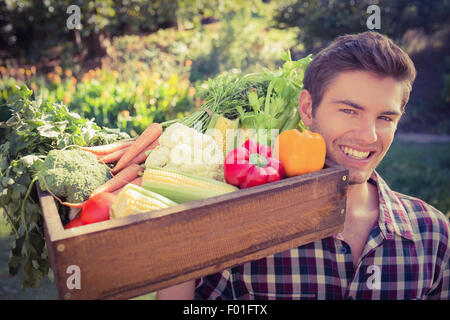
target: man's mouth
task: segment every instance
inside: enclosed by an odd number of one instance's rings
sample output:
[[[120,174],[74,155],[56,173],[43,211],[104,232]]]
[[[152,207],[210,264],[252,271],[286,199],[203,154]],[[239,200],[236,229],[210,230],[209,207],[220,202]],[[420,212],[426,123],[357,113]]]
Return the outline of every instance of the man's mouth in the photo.
[[[374,153],[374,151],[365,151],[357,150],[353,148],[346,146],[342,146],[341,144],[340,148],[343,153],[350,158],[358,160],[365,160],[371,157]]]

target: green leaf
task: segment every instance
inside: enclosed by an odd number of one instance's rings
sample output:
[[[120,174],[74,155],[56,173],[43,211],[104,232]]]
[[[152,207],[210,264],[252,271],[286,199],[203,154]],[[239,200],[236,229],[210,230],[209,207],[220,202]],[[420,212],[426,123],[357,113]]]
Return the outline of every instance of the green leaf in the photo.
[[[283,98],[279,97],[275,97],[271,102],[271,116],[275,117],[279,117],[277,116],[284,111],[287,105],[285,100]],[[270,128],[273,128],[271,125]]]
[[[22,195],[24,195],[28,189],[24,187],[24,186],[20,184],[16,184],[12,189],[11,198],[13,201],[17,201],[21,199]]]
[[[15,183],[14,179],[13,179],[10,177],[3,177],[2,179],[2,183],[3,187],[7,188],[8,187],[14,184]]]
[[[69,121],[65,120],[63,121],[54,122],[53,125],[61,132],[65,131],[69,123]]]
[[[281,59],[285,61],[291,61],[291,57],[290,52],[288,49],[285,53],[284,50],[281,54]]]
[[[46,124],[48,125],[41,126],[37,128],[37,129],[42,137],[53,138],[55,138],[59,136],[59,134],[58,130],[56,130],[55,126],[50,124]]]
[[[254,112],[259,113],[262,105],[262,100],[258,98],[258,96],[257,92],[253,91],[249,91],[251,92],[248,92],[248,98],[250,106],[253,108]]]
[[[42,126],[43,126],[47,123],[46,122],[41,120],[42,119],[31,119],[26,121],[28,125],[32,127],[37,127],[35,128]]]
[[[13,276],[17,274],[19,272],[22,262],[23,259],[21,257],[15,256],[11,256],[8,262],[9,274]]]
[[[27,277],[23,283],[22,286],[23,291],[25,291],[25,289],[29,287],[34,288],[38,288],[40,285],[42,281],[44,276],[42,272],[41,271],[34,268],[31,259],[27,258],[25,262],[24,269],[25,273]]]
[[[39,156],[35,155],[28,155],[21,158],[21,162],[28,168],[33,166],[36,161],[41,160],[41,158]]]

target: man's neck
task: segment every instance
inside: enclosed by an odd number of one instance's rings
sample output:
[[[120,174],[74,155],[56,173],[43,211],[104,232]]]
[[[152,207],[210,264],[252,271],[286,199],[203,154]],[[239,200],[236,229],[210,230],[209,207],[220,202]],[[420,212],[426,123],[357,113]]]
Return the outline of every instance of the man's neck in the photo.
[[[359,259],[362,253],[369,234],[372,228],[378,219],[379,214],[378,205],[378,199],[377,188],[368,182],[362,183],[364,184],[349,185],[347,192],[347,207],[344,225],[344,229],[341,234],[343,238],[351,247],[352,257],[354,266],[356,266]]]
[[[351,216],[359,216],[369,214],[374,212],[372,211],[377,211],[379,202],[377,188],[370,183],[366,182],[362,184],[349,185],[347,192],[347,200],[346,204],[347,208],[347,214]]]

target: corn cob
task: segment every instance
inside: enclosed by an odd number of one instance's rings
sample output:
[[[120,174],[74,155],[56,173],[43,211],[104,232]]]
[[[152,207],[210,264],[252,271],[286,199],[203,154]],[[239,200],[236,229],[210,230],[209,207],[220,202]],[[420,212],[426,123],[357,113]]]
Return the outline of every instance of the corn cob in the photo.
[[[142,182],[142,187],[164,196],[178,203],[180,203],[202,199],[217,196],[226,193],[238,190],[238,188],[229,184],[211,179],[178,172],[170,170],[151,167],[145,169]]]
[[[110,209],[110,218],[115,219],[127,216],[161,209],[176,205],[177,203],[165,197],[143,188],[133,184],[127,184],[116,197]]]
[[[219,147],[222,151],[225,157],[230,150],[234,147],[233,145],[235,133],[239,125],[239,118],[232,120],[218,114],[214,113],[208,126],[206,133],[211,135],[216,142]]]

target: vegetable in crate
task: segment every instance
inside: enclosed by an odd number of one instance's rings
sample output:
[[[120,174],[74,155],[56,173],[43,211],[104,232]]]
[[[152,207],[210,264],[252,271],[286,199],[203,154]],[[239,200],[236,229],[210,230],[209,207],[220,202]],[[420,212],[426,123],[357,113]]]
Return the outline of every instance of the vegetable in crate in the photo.
[[[169,126],[175,123],[180,123],[192,128],[197,128],[200,132],[205,133],[214,117],[215,114],[219,115],[231,120],[236,119],[239,115],[237,109],[240,105],[244,110],[250,109],[246,95],[249,90],[256,90],[260,95],[264,94],[267,87],[267,81],[262,78],[259,74],[250,74],[242,76],[231,72],[224,72],[216,77],[208,80],[207,82],[203,83],[198,94],[199,98],[204,102],[201,109],[183,118],[170,120],[162,123],[163,127]]]
[[[290,177],[317,171],[322,169],[325,163],[326,149],[326,145],[324,139],[319,133],[315,133],[308,130],[301,132],[296,129],[283,131],[277,138],[275,144],[274,153],[283,164],[286,172],[286,175]]]
[[[224,159],[228,152],[235,146],[234,141],[237,130],[239,126],[239,118],[232,120],[218,114],[213,114],[210,122],[208,128],[205,133],[213,137],[213,138],[223,153]]]
[[[81,221],[83,225],[90,224],[111,219],[110,218],[110,208],[114,201],[116,196],[111,193],[107,192],[101,192],[89,198],[84,205],[81,214]]]
[[[286,62],[277,70],[273,71],[265,70],[261,76],[268,84],[267,89],[264,95],[259,95],[256,91],[251,90],[246,93],[251,110],[245,110],[240,106],[236,106],[241,123],[241,128],[246,129],[240,131],[241,135],[237,140],[237,145],[240,145],[248,139],[255,139],[257,142],[273,146],[279,131],[296,128],[300,120],[295,114],[295,110],[298,106],[298,101],[300,93],[303,87],[303,76],[306,69],[312,59],[310,55],[294,62],[291,58],[290,52],[282,53],[282,58]],[[288,121],[295,118],[296,122]],[[289,123],[290,127],[286,127],[286,123]]]
[[[223,154],[214,140],[211,136],[201,133],[178,122],[167,127],[159,138],[159,145],[151,151],[145,163],[145,167],[158,167],[196,175],[218,180],[223,182]]]
[[[142,182],[142,187],[164,196],[178,203],[182,203],[216,196],[238,190],[236,187],[229,184],[211,179],[190,174],[186,174],[165,169],[149,167],[145,169]]]
[[[247,140],[243,145],[229,152],[225,160],[224,171],[226,181],[231,184],[242,188],[246,188],[280,180],[284,177],[285,173],[282,163],[277,159],[271,157],[272,152],[270,147],[256,143],[254,140]]]
[[[178,122],[191,127],[198,126],[203,133],[208,129],[216,114],[240,123],[240,128],[238,132],[236,145],[241,145],[248,139],[253,139],[260,143],[271,145],[272,147],[277,134],[283,130],[293,129],[298,126],[305,127],[298,114],[295,114],[298,106],[298,99],[303,86],[303,75],[308,65],[312,59],[311,55],[293,62],[289,51],[282,53],[281,57],[285,62],[278,70],[272,71],[266,69],[262,72],[243,75],[225,73],[207,81],[202,86],[199,96],[204,103],[201,109],[184,118],[167,121],[161,124],[165,126]]]
[[[117,152],[121,150],[125,150],[132,145],[135,141],[134,137],[133,139],[125,139],[109,144],[105,145],[101,145],[89,147],[79,147],[79,149],[92,153],[100,157],[108,155]]]
[[[94,190],[89,196],[92,197],[99,193],[104,192],[110,192],[112,193],[130,183],[137,178],[142,174],[143,170],[142,166],[134,163],[132,163],[127,167],[123,169],[116,175]]]
[[[68,229],[80,226],[84,225],[83,224],[81,220],[81,216],[77,216],[79,217],[76,217],[64,226],[64,229]]]
[[[110,208],[110,215],[111,219],[115,219],[123,217],[165,208],[176,205],[177,203],[163,196],[141,187],[130,183],[123,188],[116,197]]]
[[[49,191],[58,197],[65,198],[67,202],[74,203],[84,202],[95,189],[102,185],[112,177],[107,166],[98,163],[96,156],[86,151],[75,149],[71,150],[54,150],[50,151],[42,163],[37,164],[38,171],[37,175],[40,187],[44,191]]]
[[[158,123],[152,123],[139,135],[135,142],[131,144],[127,150],[119,160],[112,170],[113,173],[117,173],[128,165],[133,162],[133,159],[140,155],[143,152],[153,143],[159,138],[162,132],[162,126]]]

